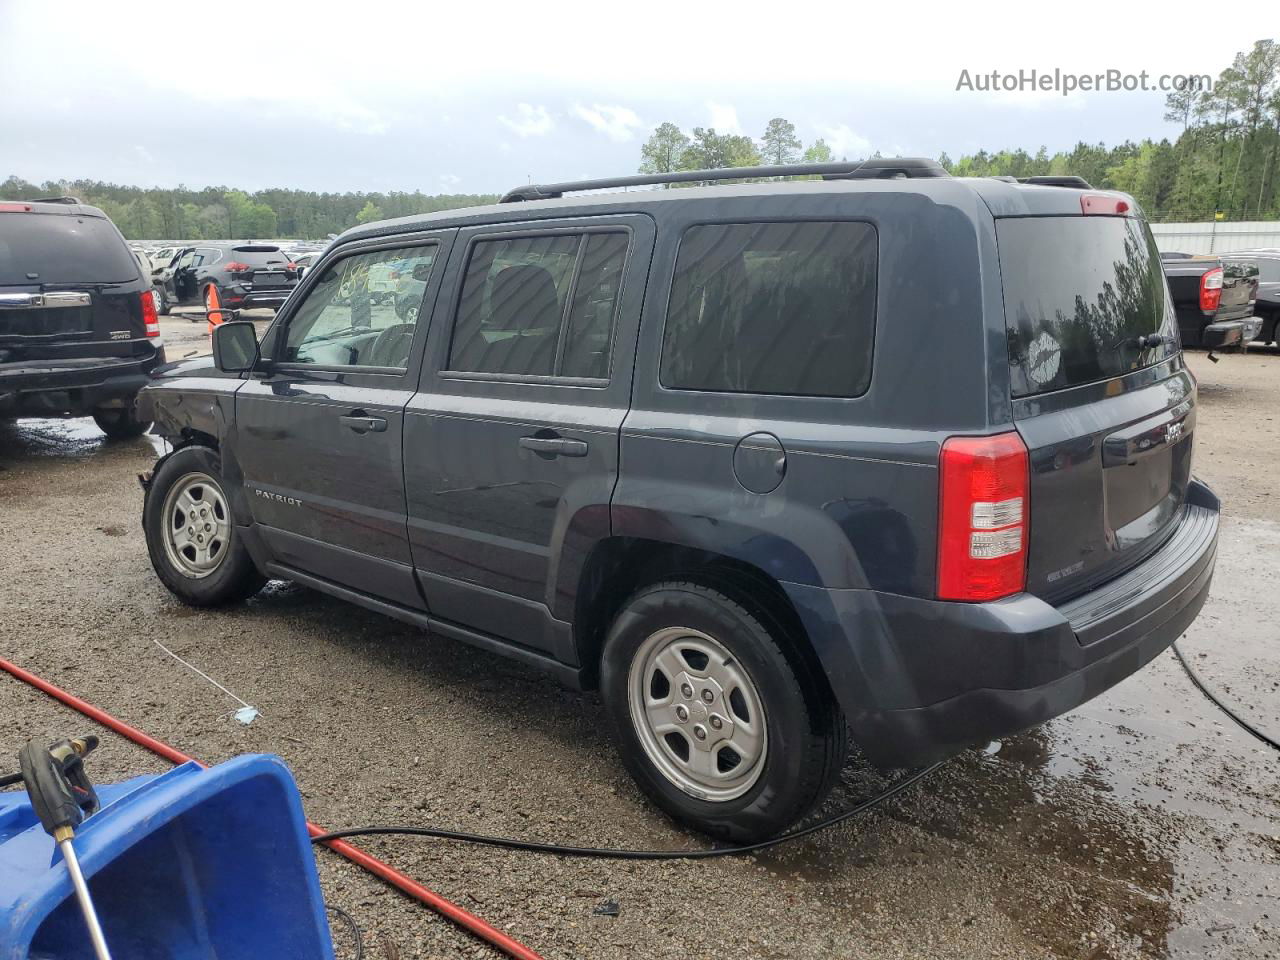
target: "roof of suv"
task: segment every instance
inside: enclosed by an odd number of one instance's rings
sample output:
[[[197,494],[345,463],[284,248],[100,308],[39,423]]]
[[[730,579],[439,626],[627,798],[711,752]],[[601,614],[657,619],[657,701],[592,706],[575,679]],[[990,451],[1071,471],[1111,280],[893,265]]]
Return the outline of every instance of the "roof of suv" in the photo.
[[[718,185],[671,189],[646,189],[627,192],[593,192],[542,199],[501,203],[416,215],[354,227],[343,233],[337,242],[447,227],[532,220],[581,213],[655,211],[667,205],[710,200],[755,200],[776,196],[839,195],[874,193],[915,194],[938,204],[969,208],[979,201],[993,216],[1080,215],[1082,188],[1004,181],[991,178],[955,178],[948,176],[932,176],[925,178],[772,180],[767,182],[733,181]],[[1124,198],[1141,215],[1135,201],[1124,193],[1091,189],[1086,192]]]
[[[12,200],[0,200],[0,213],[7,208],[24,207],[26,212],[55,215],[76,216],[89,216],[107,219],[106,214],[99,208],[82,203],[74,198],[69,197],[64,199]]]

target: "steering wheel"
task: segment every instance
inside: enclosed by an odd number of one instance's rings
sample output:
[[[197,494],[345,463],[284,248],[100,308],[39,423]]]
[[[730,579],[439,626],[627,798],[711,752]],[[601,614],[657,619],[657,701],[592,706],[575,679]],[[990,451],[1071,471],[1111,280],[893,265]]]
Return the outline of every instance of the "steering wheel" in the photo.
[[[380,332],[366,353],[367,358],[364,362],[372,366],[403,367],[407,366],[412,341],[414,326],[410,324],[397,324],[389,327]]]

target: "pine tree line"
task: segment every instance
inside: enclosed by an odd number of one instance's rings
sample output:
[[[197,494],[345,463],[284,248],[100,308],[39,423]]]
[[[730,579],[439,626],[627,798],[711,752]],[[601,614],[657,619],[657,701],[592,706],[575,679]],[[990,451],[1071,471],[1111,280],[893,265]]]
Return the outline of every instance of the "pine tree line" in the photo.
[[[1043,145],[1034,155],[1020,148],[989,153],[985,150],[953,160],[944,152],[938,159],[947,170],[956,176],[995,176],[1076,175],[1099,187],[1122,190],[1135,196],[1152,220],[1280,220],[1280,44],[1264,39],[1236,56],[1231,66],[1222,71],[1211,90],[1189,89],[1167,95],[1164,118],[1183,127],[1177,139],[1127,141],[1115,147],[1079,142],[1072,150],[1050,154]],[[825,162],[834,159],[830,148],[821,138],[805,148],[792,124],[782,117],[770,120],[760,140],[698,127],[688,135],[672,122],[659,125],[641,148],[640,173],[650,173],[795,162]]]

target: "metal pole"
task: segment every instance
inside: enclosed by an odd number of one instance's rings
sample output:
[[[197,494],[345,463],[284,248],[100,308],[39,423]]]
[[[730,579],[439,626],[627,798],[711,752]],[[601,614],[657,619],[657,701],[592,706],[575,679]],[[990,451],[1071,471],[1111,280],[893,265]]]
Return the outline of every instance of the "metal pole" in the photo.
[[[71,836],[60,838],[57,842],[68,868],[79,904],[87,927],[97,960],[112,960],[104,936],[72,843]]]

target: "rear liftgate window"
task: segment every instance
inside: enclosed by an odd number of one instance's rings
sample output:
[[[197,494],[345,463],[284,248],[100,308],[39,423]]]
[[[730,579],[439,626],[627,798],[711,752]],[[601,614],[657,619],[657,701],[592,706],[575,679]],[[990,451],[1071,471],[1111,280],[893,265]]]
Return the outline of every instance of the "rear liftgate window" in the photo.
[[[761,394],[853,397],[862,394],[869,384],[876,295],[877,243],[874,227],[860,222],[780,222],[692,226],[683,236],[678,255],[661,360],[661,383],[668,388]]]
[[[0,213],[0,285],[112,283],[128,282],[139,278],[139,267],[126,244],[109,221],[99,217],[27,213]]]
[[[1178,351],[1176,320],[1169,303],[1159,254],[1145,222],[1130,217],[1077,216],[1006,218],[996,221],[1014,397],[1024,396],[1117,377],[1164,359]],[[1159,346],[1141,346],[1139,338],[1158,333],[1164,336]]]

